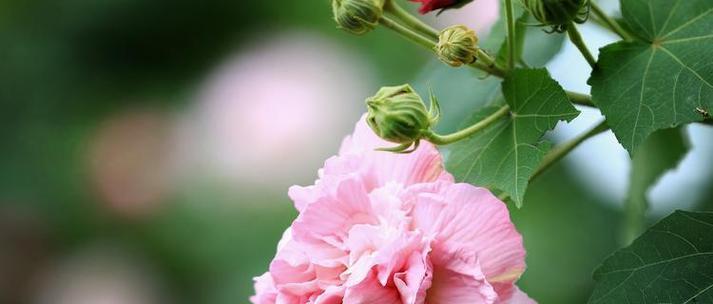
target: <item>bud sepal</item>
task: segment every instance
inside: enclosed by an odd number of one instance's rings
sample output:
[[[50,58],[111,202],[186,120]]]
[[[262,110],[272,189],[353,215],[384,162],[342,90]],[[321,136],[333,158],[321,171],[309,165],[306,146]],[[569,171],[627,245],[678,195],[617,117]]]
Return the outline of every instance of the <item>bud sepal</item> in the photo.
[[[334,18],[339,28],[357,35],[362,35],[371,31],[377,26],[384,13],[384,5],[386,0],[332,0],[332,7]]]
[[[479,49],[477,45],[478,41],[478,37],[474,31],[463,25],[454,25],[442,30],[439,35],[439,39],[435,49],[439,59],[450,66],[457,67],[473,63],[477,60]]]
[[[378,150],[402,153],[408,153],[414,151],[425,136],[431,133],[430,128],[437,123],[440,116],[440,110],[438,102],[432,92],[428,111],[422,99],[409,84],[399,86],[383,87],[373,96],[367,99],[368,114],[366,120],[371,129],[382,139],[399,145],[395,147],[378,149]]]

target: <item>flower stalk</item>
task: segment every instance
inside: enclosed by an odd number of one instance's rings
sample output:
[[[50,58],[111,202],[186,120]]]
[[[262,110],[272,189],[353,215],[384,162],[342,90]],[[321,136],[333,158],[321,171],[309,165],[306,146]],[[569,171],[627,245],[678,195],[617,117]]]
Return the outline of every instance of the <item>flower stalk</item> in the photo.
[[[596,64],[596,60],[587,47],[580,33],[575,26],[574,22],[570,22],[570,24],[565,28],[571,41],[579,50],[584,57],[592,68],[594,68]]]
[[[621,26],[617,21],[606,14],[595,2],[591,2],[591,8],[595,16],[601,20],[607,28],[618,35],[626,41],[631,41],[633,40],[630,34],[625,30]]]
[[[382,16],[379,23],[412,41],[426,48],[431,50],[435,47],[436,43],[433,39],[430,39],[404,26],[387,16]]]
[[[471,136],[488,127],[497,121],[509,114],[510,107],[506,105],[502,107],[497,111],[484,119],[476,123],[469,127],[447,135],[440,135],[430,130],[424,134],[425,139],[434,144],[439,145],[448,145],[459,141]]]
[[[420,33],[432,39],[437,39],[439,33],[434,29],[427,24],[422,21],[418,18],[414,16],[404,9],[394,0],[387,0],[384,7],[384,10],[400,21],[406,26],[411,28]]]
[[[514,8],[511,0],[505,0],[505,5],[507,22],[507,40],[508,54],[507,69],[511,71],[514,67],[515,61],[515,36],[516,34],[514,14]]]

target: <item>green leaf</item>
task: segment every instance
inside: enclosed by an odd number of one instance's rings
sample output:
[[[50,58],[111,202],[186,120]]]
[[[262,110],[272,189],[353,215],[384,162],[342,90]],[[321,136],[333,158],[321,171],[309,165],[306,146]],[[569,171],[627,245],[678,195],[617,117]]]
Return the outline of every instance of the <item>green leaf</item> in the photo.
[[[638,36],[637,41],[614,43],[601,49],[598,63],[589,81],[592,88],[593,101],[599,106],[620,142],[631,154],[655,130],[675,127],[682,124],[704,120],[700,110],[707,111],[713,108],[713,61],[713,0],[622,0],[622,14],[628,25]]]
[[[713,213],[701,213],[677,211],[652,227],[627,248],[621,249],[606,259],[602,265],[594,272],[594,279],[598,282],[588,303],[713,303]]]
[[[516,69],[504,80],[502,88],[505,100],[511,109],[511,115],[500,120],[476,135],[453,145],[446,163],[447,168],[458,180],[504,192],[512,198],[518,207],[522,206],[522,201],[529,179],[535,171],[550,147],[549,143],[542,141],[542,136],[561,120],[571,121],[580,113],[571,105],[565,92],[558,83],[551,78],[546,69]],[[476,112],[471,122],[477,121],[494,112],[498,107],[492,106]]]
[[[628,243],[642,233],[646,211],[648,206],[646,196],[648,191],[659,179],[663,174],[672,169],[674,169],[687,153],[689,148],[688,142],[684,134],[685,130],[680,127],[678,128],[661,130],[654,133],[643,143],[638,148],[632,160],[629,191],[626,205],[629,229],[626,233],[625,237]]]

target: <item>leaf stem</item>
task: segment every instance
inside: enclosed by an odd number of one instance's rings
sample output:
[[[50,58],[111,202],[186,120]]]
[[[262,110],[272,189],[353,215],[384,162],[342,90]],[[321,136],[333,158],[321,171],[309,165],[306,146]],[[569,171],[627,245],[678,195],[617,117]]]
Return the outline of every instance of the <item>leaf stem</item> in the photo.
[[[632,39],[631,35],[625,30],[621,26],[617,21],[606,14],[596,3],[592,1],[591,3],[591,7],[594,13],[599,19],[603,21],[607,28],[608,28],[612,31],[618,35],[623,39],[627,41],[631,41]]]
[[[433,39],[438,39],[439,35],[438,31],[433,28],[398,5],[395,0],[387,0],[385,4],[384,9],[402,22],[405,26],[410,27],[416,31],[429,37]]]
[[[514,10],[512,0],[505,0],[505,4],[507,23],[507,37],[508,55],[508,59],[507,64],[508,70],[512,70],[514,68],[515,60],[515,27]]]
[[[560,160],[569,153],[586,140],[599,134],[609,129],[605,121],[603,121],[588,131],[571,140],[556,147],[546,154],[540,165],[530,179],[531,181],[538,177],[555,163]]]
[[[580,33],[573,22],[570,22],[567,27],[567,31],[570,39],[573,44],[577,47],[592,68],[594,68],[596,64],[596,60],[589,50],[586,46]]]
[[[436,42],[429,38],[425,37],[418,33],[402,25],[397,22],[386,16],[381,16],[380,23],[386,27],[396,32],[414,42],[428,49],[433,51],[436,44]]]
[[[425,135],[425,138],[432,143],[438,145],[446,145],[457,142],[474,134],[484,129],[508,114],[510,109],[508,105],[505,105],[494,113],[484,119],[479,121],[471,126],[456,132],[446,135],[440,135],[430,131]]]

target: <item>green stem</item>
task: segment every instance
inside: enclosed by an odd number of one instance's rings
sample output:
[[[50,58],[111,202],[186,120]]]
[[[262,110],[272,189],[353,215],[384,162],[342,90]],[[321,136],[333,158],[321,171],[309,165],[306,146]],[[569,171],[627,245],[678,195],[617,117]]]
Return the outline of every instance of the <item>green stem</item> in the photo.
[[[500,68],[495,65],[491,65],[476,61],[476,62],[470,64],[468,65],[472,67],[488,73],[489,74],[502,78],[506,77],[507,73]]]
[[[593,103],[591,97],[588,95],[575,92],[567,91],[567,95],[571,102],[575,104],[591,107],[596,107]]]
[[[556,147],[547,154],[546,154],[536,172],[531,176],[530,180],[533,180],[539,176],[549,168],[569,153],[586,140],[603,132],[609,129],[605,122],[602,122],[587,132],[567,142]]]
[[[427,140],[436,145],[446,145],[457,142],[474,134],[484,129],[509,113],[510,108],[507,105],[500,108],[499,110],[482,120],[469,127],[448,135],[440,135],[433,132],[428,132],[425,136]]]
[[[387,0],[385,4],[384,8],[386,12],[390,12],[393,16],[400,20],[405,26],[410,27],[415,30],[433,39],[438,39],[439,35],[438,31],[433,28],[418,18],[414,16],[397,4],[395,0]]]
[[[570,22],[567,27],[567,31],[570,39],[573,44],[577,47],[592,68],[594,68],[596,64],[596,60],[586,46],[582,37],[578,30],[573,22]]]
[[[514,68],[515,60],[515,27],[514,10],[512,0],[505,0],[505,4],[507,23],[507,36],[508,56],[508,60],[507,64],[508,70],[512,70]]]
[[[625,225],[623,228],[623,245],[627,246],[637,238],[645,229],[645,225],[647,206],[646,201],[644,197],[629,197],[626,202],[625,209]]]
[[[379,22],[386,27],[396,32],[406,38],[424,47],[430,51],[435,52],[434,48],[436,44],[436,41],[423,36],[385,16]],[[495,65],[491,65],[481,62],[476,62],[468,66],[470,66],[501,78],[505,78],[508,73]],[[583,94],[568,91],[567,94],[573,103],[593,107],[594,105],[591,100],[591,97]]]
[[[432,51],[437,43],[431,39],[427,38],[416,32],[398,23],[386,16],[381,16],[380,23],[386,27],[398,33],[412,41]]]
[[[621,26],[617,21],[606,14],[595,2],[591,2],[591,6],[592,10],[597,17],[604,22],[607,28],[608,28],[612,31],[617,34],[623,39],[627,41],[631,41],[632,39],[631,35],[621,27]]]
[[[484,51],[482,49],[478,48],[476,55],[477,59],[481,62],[488,66],[494,66],[495,64],[495,60],[488,54]]]

